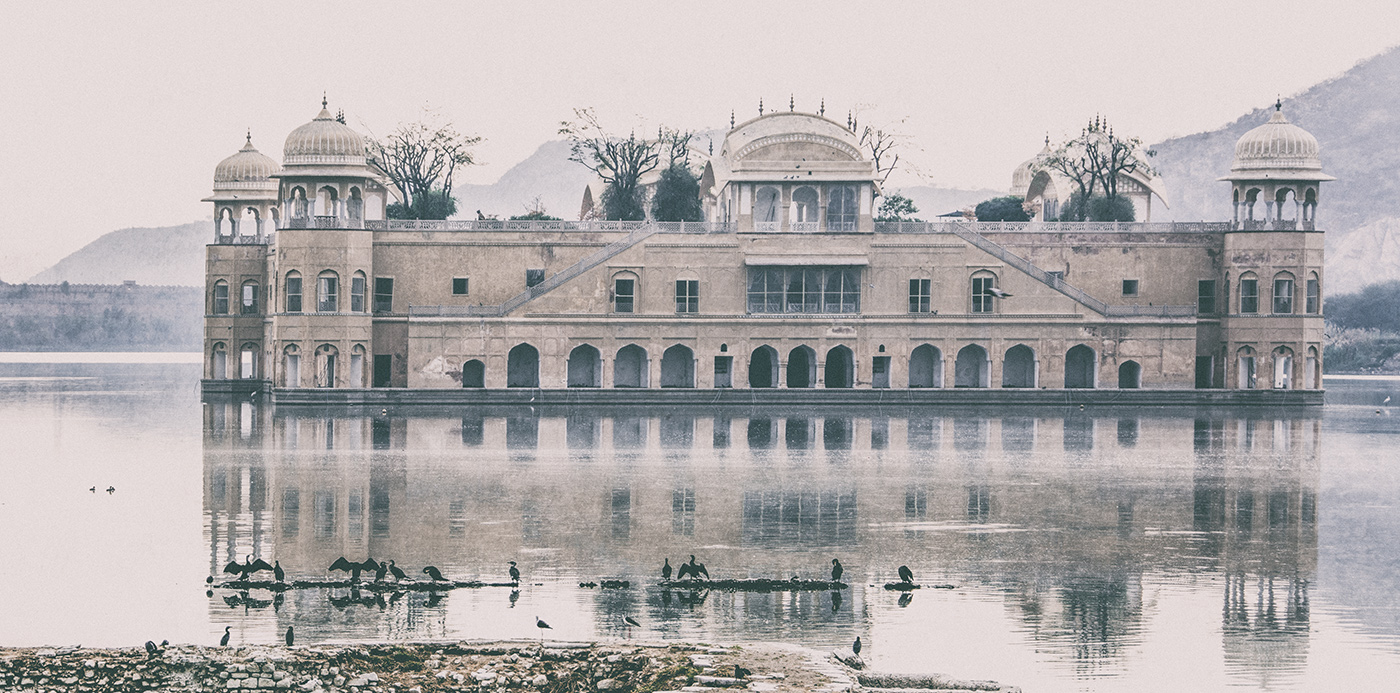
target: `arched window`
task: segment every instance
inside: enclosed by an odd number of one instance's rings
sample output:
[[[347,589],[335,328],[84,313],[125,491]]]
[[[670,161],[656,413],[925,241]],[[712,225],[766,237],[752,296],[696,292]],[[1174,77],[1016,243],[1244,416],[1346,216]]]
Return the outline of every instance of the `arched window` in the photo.
[[[788,356],[786,384],[788,388],[807,388],[814,387],[816,378],[816,356],[814,350],[809,347],[802,345],[791,350]]]
[[[753,216],[755,231],[779,231],[781,222],[780,213],[780,190],[773,186],[761,186],[757,188]]]
[[[285,311],[289,313],[300,313],[303,309],[303,287],[302,278],[299,272],[294,270],[287,273],[284,282],[284,295]]]
[[[234,218],[233,211],[229,208],[225,207],[221,207],[217,209],[215,225],[216,229],[216,237],[223,238],[230,236],[235,235],[237,231],[237,224]]]
[[[986,349],[980,345],[970,344],[959,350],[955,362],[955,388],[985,388],[990,386],[990,366],[989,357]]]
[[[283,350],[283,387],[293,388],[300,387],[301,371],[301,357],[298,345],[289,343]]]
[[[365,361],[366,350],[363,345],[357,344],[352,347],[350,358],[350,372],[347,385],[353,388],[360,388],[364,387],[365,375],[365,369],[364,365]]]
[[[338,276],[335,272],[327,270],[320,273],[318,280],[317,312],[330,313],[338,312]]]
[[[623,347],[616,353],[614,361],[614,388],[643,388],[648,386],[648,360],[646,350],[636,344],[630,344]]]
[[[820,213],[819,196],[816,188],[809,186],[801,186],[794,190],[792,196],[792,215],[791,222],[793,231],[815,231],[819,230]]]
[[[246,379],[258,378],[258,353],[259,349],[256,343],[249,342],[242,345],[240,351],[239,374],[239,378]]]
[[[583,344],[574,348],[569,354],[567,368],[567,387],[587,387],[592,388],[600,386],[601,359],[599,349],[587,344]]]
[[[1258,278],[1252,271],[1241,274],[1238,282],[1239,294],[1239,313],[1244,314],[1258,314]]]
[[[1141,367],[1136,361],[1130,360],[1120,364],[1118,372],[1118,387],[1121,389],[1136,389],[1141,387]]]
[[[776,388],[778,384],[778,353],[773,347],[765,345],[755,349],[750,356],[748,368],[749,384],[750,388]]]
[[[980,270],[973,273],[971,277],[971,301],[970,308],[972,313],[990,313],[995,312],[995,295],[993,291],[997,285],[997,277],[993,272],[986,270]]]
[[[1283,187],[1277,190],[1275,196],[1275,219],[1282,220],[1290,219],[1295,220],[1299,219],[1298,212],[1298,202],[1296,194],[1292,188]],[[1289,204],[1290,200],[1292,203],[1291,207]],[[1288,211],[1292,213],[1290,217]]]
[[[1316,314],[1320,313],[1320,281],[1317,272],[1310,272],[1306,283],[1305,306],[1305,312],[1308,314]]]
[[[258,284],[254,281],[250,280],[244,282],[241,287],[240,300],[240,314],[247,315],[254,315],[258,313]]]
[[[240,236],[253,236],[261,234],[261,220],[257,210],[252,207],[247,207],[243,210],[238,226],[238,232]]]
[[[227,378],[227,350],[226,345],[222,342],[216,342],[211,349],[210,376],[211,379],[220,380]]]
[[[351,312],[360,313],[366,312],[366,296],[367,280],[364,271],[356,271],[352,276],[352,281],[350,299],[350,308]]]
[[[1034,351],[1028,346],[1021,344],[1011,347],[1005,354],[1003,364],[1003,377],[1002,388],[1035,388],[1037,384],[1037,362]]]
[[[217,280],[214,285],[211,297],[211,313],[215,315],[224,315],[229,313],[229,287],[227,282],[223,280]]]
[[[856,190],[855,186],[847,185],[832,185],[827,187],[828,200],[826,221],[828,231],[855,231],[859,213]]]
[[[909,362],[909,378],[908,387],[913,388],[933,388],[942,387],[942,372],[943,368],[941,352],[937,348],[927,344],[921,344],[912,351]]]
[[[1065,358],[1065,388],[1096,388],[1096,355],[1093,349],[1085,345],[1080,344],[1069,349]]]
[[[331,186],[324,186],[317,191],[316,208],[316,215],[333,217],[338,216],[338,194],[335,188]]]
[[[349,197],[346,204],[347,217],[352,220],[362,220],[364,217],[364,203],[360,189],[352,186],[349,192]]]
[[[613,275],[613,289],[612,294],[613,312],[618,313],[634,313],[636,309],[636,299],[638,287],[637,275],[631,272],[619,272]]]
[[[507,369],[507,387],[514,387],[535,388],[539,387],[539,355],[537,349],[526,343],[522,343],[511,349],[508,354]]]
[[[1254,207],[1262,191],[1258,188],[1251,188],[1246,193],[1245,199],[1246,211],[1246,218],[1251,221],[1254,220]]]
[[[1304,220],[1308,222],[1315,222],[1315,212],[1317,204],[1317,188],[1308,188],[1304,194],[1302,213]]]
[[[853,353],[851,349],[841,344],[829,350],[825,357],[824,378],[824,387],[829,388],[853,388],[855,378]]]
[[[1273,389],[1293,389],[1293,351],[1287,347],[1281,346],[1273,350]]]
[[[335,346],[328,344],[318,346],[315,353],[316,359],[316,387],[323,388],[333,388],[337,386],[337,370],[338,350]]]
[[[694,388],[694,374],[695,358],[692,350],[684,345],[677,344],[670,347],[663,352],[661,363],[661,388]]]
[[[1275,275],[1273,282],[1273,296],[1272,313],[1277,314],[1293,314],[1294,296],[1295,282],[1294,275],[1288,272],[1280,272]]]
[[[308,217],[309,213],[309,208],[308,201],[305,189],[299,185],[293,188],[289,201],[290,209],[290,216],[295,219],[304,219]]]
[[[1237,384],[1238,389],[1255,389],[1257,385],[1256,352],[1251,346],[1243,346],[1237,352],[1237,369],[1238,373]]]
[[[484,363],[479,360],[470,360],[463,363],[462,370],[462,388],[484,388]]]
[[[1316,389],[1320,387],[1321,380],[1320,365],[1318,357],[1318,348],[1310,346],[1307,351],[1305,363],[1304,382],[1303,388],[1308,389]]]

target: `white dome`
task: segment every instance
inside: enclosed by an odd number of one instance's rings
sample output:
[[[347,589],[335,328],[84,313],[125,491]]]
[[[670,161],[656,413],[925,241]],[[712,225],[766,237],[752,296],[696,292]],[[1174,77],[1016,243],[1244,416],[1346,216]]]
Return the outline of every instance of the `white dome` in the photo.
[[[323,100],[323,108],[314,120],[295,129],[288,136],[284,144],[283,165],[345,165],[364,166],[366,162],[366,144],[364,138],[346,125],[336,120],[325,107]]]
[[[1235,147],[1235,157],[1231,167],[1230,179],[1263,178],[1330,179],[1321,174],[1320,149],[1317,139],[1309,132],[1289,122],[1281,112],[1281,106],[1276,103],[1276,110],[1265,124],[1252,129],[1239,138]]]
[[[254,183],[271,182],[271,177],[278,172],[278,165],[273,159],[261,153],[253,146],[249,135],[244,147],[233,155],[222,160],[215,168],[214,181],[218,188],[220,184],[235,183]]]

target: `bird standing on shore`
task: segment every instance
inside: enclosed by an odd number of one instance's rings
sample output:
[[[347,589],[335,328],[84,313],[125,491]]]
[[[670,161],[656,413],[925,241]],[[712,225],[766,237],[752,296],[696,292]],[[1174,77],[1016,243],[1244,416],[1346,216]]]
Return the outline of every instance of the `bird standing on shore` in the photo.
[[[520,572],[515,561],[509,561],[510,568],[508,572],[513,583],[518,583],[520,579]]]
[[[293,646],[294,642],[294,631],[292,626],[289,626],[285,634],[285,643],[287,647]]]
[[[433,581],[447,581],[445,577],[441,573],[437,567],[429,565],[425,567],[422,572],[428,575]]]
[[[404,580],[407,577],[404,571],[396,566],[394,561],[390,559],[388,567],[390,573],[397,582]]]
[[[221,647],[227,647],[230,641],[231,635],[231,626],[226,626],[225,631],[219,643]]]
[[[663,580],[670,580],[673,571],[672,567],[669,563],[669,558],[664,558],[664,564],[662,570],[662,574]]]
[[[907,583],[912,583],[914,578],[912,572],[907,565],[901,565],[898,569],[899,576],[902,582]]]
[[[541,643],[543,643],[544,635],[543,631],[547,629],[553,629],[550,625],[541,619],[536,615],[536,627],[540,630],[541,638]]]
[[[839,582],[844,571],[843,567],[839,561],[839,559],[833,558],[832,563],[831,576],[832,582]]]
[[[283,582],[285,578],[285,572],[280,565],[280,561],[275,560],[273,567],[274,577],[277,583]]]
[[[852,650],[855,655],[859,655],[862,649],[862,645],[861,638],[858,636],[853,643]]]
[[[148,640],[145,644],[145,649],[149,657],[154,657],[159,654],[159,650],[154,641]]]

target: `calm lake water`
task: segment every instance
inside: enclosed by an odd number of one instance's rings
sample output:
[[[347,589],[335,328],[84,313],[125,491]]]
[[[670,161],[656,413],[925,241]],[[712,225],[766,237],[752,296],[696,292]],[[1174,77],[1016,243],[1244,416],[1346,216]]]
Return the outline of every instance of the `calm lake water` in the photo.
[[[1227,411],[1166,408],[718,410],[397,408],[389,410],[270,408],[237,401],[201,402],[197,366],[163,355],[158,363],[0,363],[0,429],[6,482],[1,484],[0,645],[136,646],[148,639],[213,644],[229,625],[236,643],[273,643],[292,624],[301,642],[536,637],[535,615],[553,624],[552,638],[782,641],[829,649],[862,637],[875,668],[994,679],[1035,691],[1322,690],[1400,680],[1400,411],[1382,407],[1386,395],[1400,403],[1400,379],[1330,379],[1324,409]],[[502,580],[512,559],[526,576],[520,589],[486,588],[374,597],[337,590],[205,594],[204,577],[249,554],[281,562],[292,577],[321,578],[336,557],[392,559],[415,575],[430,563],[454,579]],[[825,578],[833,557],[845,564],[848,591],[767,594],[660,590],[655,585],[663,557],[677,565],[694,553],[715,577]],[[905,563],[922,585],[954,584],[905,596],[883,589]],[[585,589],[579,581],[630,579],[631,589]],[[629,634],[623,615],[643,624]]]

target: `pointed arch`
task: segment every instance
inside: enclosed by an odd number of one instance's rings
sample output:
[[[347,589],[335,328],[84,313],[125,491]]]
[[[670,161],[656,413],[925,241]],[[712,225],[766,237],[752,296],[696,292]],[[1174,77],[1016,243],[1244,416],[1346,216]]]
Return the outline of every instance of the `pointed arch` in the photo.
[[[941,352],[938,348],[928,344],[921,344],[913,349],[909,361],[909,378],[908,387],[913,388],[939,388],[943,386],[943,364]]]
[[[516,388],[539,388],[539,353],[537,349],[528,343],[521,343],[512,348],[508,353],[507,364],[507,387]]]
[[[664,388],[694,388],[694,383],[695,358],[692,349],[679,343],[666,349],[663,353],[661,361],[660,385]]]
[[[569,355],[567,365],[567,386],[595,388],[601,385],[601,356],[598,349],[588,344],[581,344],[573,349]]]
[[[1065,388],[1072,389],[1091,389],[1096,387],[1096,380],[1097,356],[1093,349],[1083,344],[1079,344],[1069,349],[1066,354],[1065,361]]]
[[[649,361],[646,350],[635,344],[630,344],[623,347],[616,353],[614,361],[614,388],[643,388],[648,387]]]
[[[1019,344],[1008,349],[1004,356],[1002,372],[1003,377],[1002,388],[1035,388],[1038,384],[1038,364],[1034,350],[1024,344]]]
[[[791,350],[788,356],[786,379],[787,388],[810,388],[815,386],[816,376],[816,355],[813,349],[805,345],[801,345]]]
[[[474,359],[463,362],[462,371],[462,388],[485,388],[484,367],[484,362]]]
[[[969,344],[958,351],[955,363],[955,388],[985,388],[990,386],[990,363],[987,350],[982,346],[975,344]]]
[[[749,387],[754,388],[776,388],[778,384],[778,372],[779,356],[777,350],[765,344],[754,349],[750,356],[748,367]]]
[[[851,349],[843,345],[838,345],[829,350],[825,357],[824,376],[824,387],[829,388],[853,388],[855,379],[854,356]]]
[[[1141,387],[1141,367],[1139,363],[1133,360],[1129,360],[1120,364],[1118,371],[1118,387],[1121,389],[1136,389]]]

